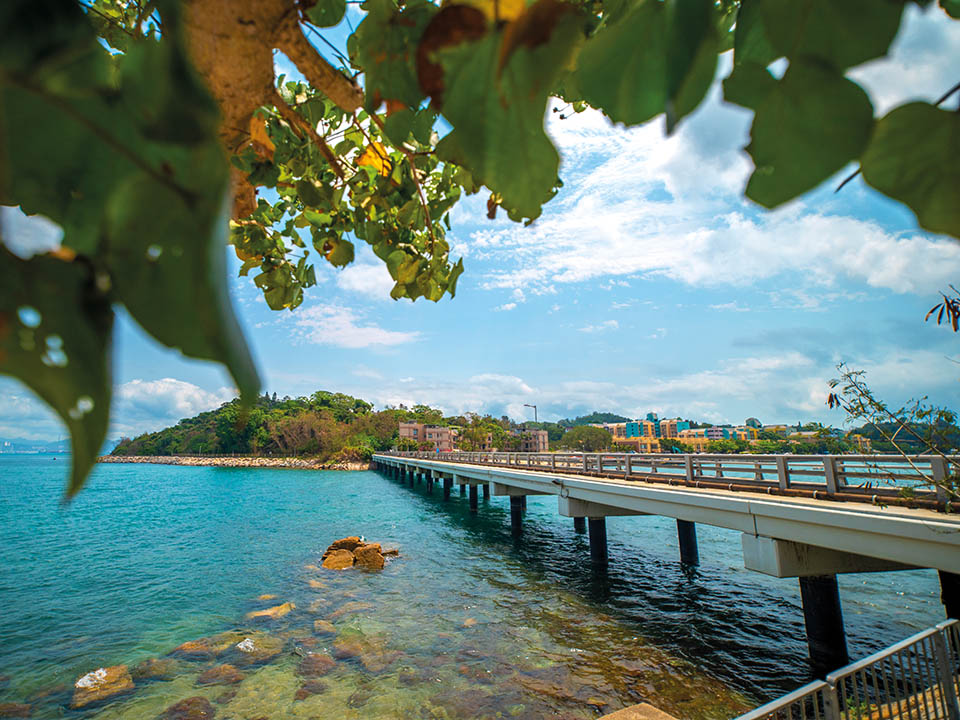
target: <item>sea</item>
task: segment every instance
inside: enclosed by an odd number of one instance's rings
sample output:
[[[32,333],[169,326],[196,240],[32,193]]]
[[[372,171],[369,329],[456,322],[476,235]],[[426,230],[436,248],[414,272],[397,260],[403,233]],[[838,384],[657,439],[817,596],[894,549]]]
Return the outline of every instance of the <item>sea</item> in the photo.
[[[557,514],[556,498],[530,496],[521,537],[511,534],[508,498],[483,499],[475,515],[456,488],[448,503],[422,485],[411,488],[380,473],[109,464],[96,467],[85,489],[68,504],[63,499],[69,456],[0,454],[0,703],[28,704],[32,718],[191,718],[181,701],[204,697],[217,718],[244,720],[292,718],[440,718],[593,718],[644,701],[682,719],[731,718],[811,680],[797,580],[768,577],[743,569],[739,533],[698,525],[701,564],[694,568],[679,563],[675,521],[657,517],[608,518],[609,566],[600,569],[590,562],[587,536]],[[936,572],[921,570],[840,576],[839,584],[851,658],[863,657],[944,619]],[[319,559],[330,542],[352,534],[400,551],[382,570],[322,570]],[[92,671],[125,664],[134,683],[125,692],[79,709],[71,709],[75,682]],[[252,662],[236,649],[247,638],[274,651]],[[190,641],[217,650],[202,658],[175,649]],[[294,605],[281,617],[263,619],[249,614],[287,603]],[[221,684],[208,684],[211,666],[234,665]]]

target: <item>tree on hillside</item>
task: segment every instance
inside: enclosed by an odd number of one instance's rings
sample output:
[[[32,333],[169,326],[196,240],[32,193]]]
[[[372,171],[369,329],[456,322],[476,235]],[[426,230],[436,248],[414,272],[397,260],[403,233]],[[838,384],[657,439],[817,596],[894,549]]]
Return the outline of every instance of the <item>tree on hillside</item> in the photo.
[[[630,127],[663,115],[668,134],[701,103],[715,75],[718,54],[733,47],[733,70],[724,82],[724,98],[755,113],[748,150],[757,168],[744,192],[763,207],[777,207],[815,187],[851,161],[858,162],[865,182],[914,211],[922,228],[960,236],[955,157],[960,117],[935,103],[911,102],[877,118],[865,92],[846,75],[848,69],[885,53],[898,29],[906,2],[894,0],[590,0],[466,0],[441,4],[422,0],[364,0],[362,21],[341,49],[323,34],[345,17],[346,0],[8,0],[0,4],[0,203],[45,215],[64,229],[63,246],[56,252],[23,260],[0,246],[0,371],[21,379],[63,418],[74,442],[70,493],[79,489],[107,431],[112,381],[108,362],[115,306],[122,305],[153,338],[192,357],[219,361],[228,368],[248,406],[258,397],[259,376],[228,299],[222,245],[228,241],[272,309],[294,309],[316,282],[314,260],[341,267],[353,261],[356,241],[369,244],[395,281],[390,297],[437,300],[454,293],[464,264],[449,257],[450,210],[461,198],[486,188],[488,212],[529,224],[560,187],[559,156],[542,124],[550,97],[560,97],[572,113],[591,106]],[[307,82],[273,76],[275,48],[291,59]],[[769,73],[770,62],[786,57],[788,68],[780,77]],[[938,0],[953,18],[960,14],[957,0]],[[333,64],[319,54],[310,39],[331,50]]]
[[[585,425],[581,425],[567,431],[557,444],[559,448],[588,452],[596,452],[610,448],[613,438],[609,432],[600,428]]]

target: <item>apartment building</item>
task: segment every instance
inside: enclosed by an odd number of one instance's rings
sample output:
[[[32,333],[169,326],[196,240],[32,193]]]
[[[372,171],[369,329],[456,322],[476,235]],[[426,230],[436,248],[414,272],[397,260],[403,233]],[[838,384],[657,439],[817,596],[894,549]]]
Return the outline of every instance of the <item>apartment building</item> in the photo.
[[[549,439],[548,432],[544,430],[513,430],[510,434],[519,438],[520,442],[519,452],[547,452],[549,448]]]
[[[457,430],[448,427],[411,422],[400,422],[399,427],[399,438],[408,439],[420,444],[429,444],[443,452],[453,451],[457,444]]]

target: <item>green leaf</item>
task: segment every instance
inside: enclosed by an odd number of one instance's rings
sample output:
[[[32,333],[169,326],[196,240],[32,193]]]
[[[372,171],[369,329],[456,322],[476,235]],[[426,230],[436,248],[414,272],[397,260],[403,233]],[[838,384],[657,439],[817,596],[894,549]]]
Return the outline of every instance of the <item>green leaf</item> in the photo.
[[[766,207],[775,207],[814,187],[860,155],[869,140],[873,122],[873,107],[862,88],[829,67],[794,60],[782,79],[757,107],[751,131],[751,142],[746,149],[753,158],[755,169],[747,185],[746,196]]]
[[[960,19],[960,0],[940,0],[940,6],[949,16],[955,19]]]
[[[463,260],[461,257],[451,270],[448,280],[447,289],[451,296],[451,297],[455,297],[455,295],[458,279],[464,271]]]
[[[779,57],[777,53],[770,44],[763,24],[762,7],[764,0],[742,0],[737,15],[734,44],[734,62],[735,66],[746,62],[755,63],[765,67]]]
[[[225,195],[226,182],[218,183],[217,148],[197,158],[197,178],[205,170],[211,193],[208,197],[186,199],[181,194],[145,175],[130,179],[115,191],[107,206],[106,231],[110,249],[107,258],[117,299],[123,302],[135,320],[156,339],[190,357],[220,361],[226,364],[243,398],[254,399],[259,390],[258,374],[232,309],[226,282],[225,247],[227,239],[228,201]],[[219,204],[211,195],[219,189]]]
[[[108,299],[96,290],[90,267],[82,262],[67,262],[48,256],[36,256],[26,261],[20,260],[0,244],[0,362],[0,373],[15,376],[46,402],[63,420],[70,432],[72,470],[66,495],[71,496],[80,490],[103,445],[108,427],[111,387],[109,355],[113,313]]]
[[[861,167],[864,179],[877,190],[904,203],[916,213],[920,225],[927,230],[960,238],[960,167],[957,162],[960,152],[960,115],[922,102],[914,102],[896,108],[877,122],[873,137],[861,159]]]
[[[340,238],[333,238],[328,240],[332,247],[326,254],[327,260],[336,267],[343,267],[353,262],[355,254],[355,249],[353,243],[347,240]]]
[[[716,12],[713,0],[673,0],[668,5],[669,17],[667,31],[666,64],[666,126],[668,134],[672,133],[679,121],[697,107],[709,88],[715,73],[719,43],[717,35]]]
[[[365,72],[365,90],[367,107],[371,109],[383,99],[397,99],[412,108],[418,107],[424,96],[418,83],[415,64],[417,45],[424,29],[439,8],[426,0],[411,0],[401,11],[392,0],[366,0],[362,8],[368,13],[355,32],[357,63],[363,67]]]
[[[735,65],[733,71],[723,82],[724,96],[725,100],[754,110],[777,88],[777,81],[762,64],[750,62],[744,62]]]
[[[398,280],[400,268],[407,260],[407,254],[401,250],[394,250],[387,255],[385,259],[387,268],[392,278],[396,281]]]
[[[314,182],[307,179],[302,179],[296,182],[296,191],[300,199],[305,206],[318,207],[329,207],[331,203],[330,191],[326,186],[318,187]]]
[[[633,125],[646,122],[664,111],[667,96],[666,83],[666,12],[664,3],[646,0],[637,4],[628,14],[618,21],[605,26],[585,44],[578,58],[577,75],[583,98],[593,106],[603,110],[613,121]]]
[[[569,12],[558,18],[547,41],[532,48],[521,42],[499,74],[501,52],[499,35],[491,33],[481,40],[437,52],[445,71],[445,88],[443,114],[454,128],[437,146],[437,154],[441,159],[463,165],[492,190],[503,197],[503,205],[528,218],[539,217],[542,204],[551,197],[558,179],[559,156],[543,129],[547,98],[555,80],[563,71],[573,50],[582,37],[581,21],[575,13]]]
[[[399,146],[407,140],[413,128],[416,117],[413,111],[407,108],[404,108],[388,116],[384,124],[384,132],[391,143],[395,146]]]
[[[838,69],[848,68],[885,54],[899,27],[904,5],[903,0],[770,0],[761,0],[761,13],[766,36],[778,56],[785,55],[792,60],[802,58],[818,58],[831,64]]]
[[[313,24],[322,28],[335,26],[341,22],[346,12],[346,0],[317,0],[314,4],[306,10],[307,19]]]

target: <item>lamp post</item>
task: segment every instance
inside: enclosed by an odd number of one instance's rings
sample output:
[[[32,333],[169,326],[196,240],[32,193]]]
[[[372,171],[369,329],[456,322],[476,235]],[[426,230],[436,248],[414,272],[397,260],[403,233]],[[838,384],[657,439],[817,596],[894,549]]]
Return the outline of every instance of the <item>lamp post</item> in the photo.
[[[534,409],[535,417],[535,423],[538,423],[537,414],[537,407],[536,405],[528,404],[524,404],[525,407],[529,407]]]

